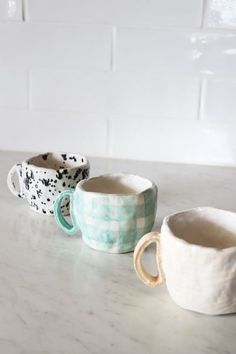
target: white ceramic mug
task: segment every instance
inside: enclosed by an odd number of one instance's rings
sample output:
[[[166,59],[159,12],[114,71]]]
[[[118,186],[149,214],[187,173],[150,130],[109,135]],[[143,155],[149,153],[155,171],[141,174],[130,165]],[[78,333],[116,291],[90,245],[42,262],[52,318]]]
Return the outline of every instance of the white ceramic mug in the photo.
[[[68,188],[74,189],[78,182],[89,177],[89,162],[85,157],[76,154],[64,153],[45,153],[30,158],[13,166],[8,174],[7,183],[10,190],[14,195],[20,198],[26,199],[33,210],[46,215],[53,215],[54,204],[57,197],[62,191]],[[69,202],[67,198],[61,206],[63,215],[67,215],[69,212]]]
[[[152,232],[142,237],[135,248],[134,257],[134,266],[138,276],[147,286],[156,287],[166,282],[167,287],[171,297],[178,305],[184,308],[206,314],[215,315],[232,313],[236,312],[236,214],[231,212],[208,207],[203,207],[180,212],[172,215],[165,218],[161,230],[161,235],[157,232]],[[154,276],[147,273],[142,264],[141,257],[144,251],[151,243],[156,243],[156,259],[158,271],[158,275]]]

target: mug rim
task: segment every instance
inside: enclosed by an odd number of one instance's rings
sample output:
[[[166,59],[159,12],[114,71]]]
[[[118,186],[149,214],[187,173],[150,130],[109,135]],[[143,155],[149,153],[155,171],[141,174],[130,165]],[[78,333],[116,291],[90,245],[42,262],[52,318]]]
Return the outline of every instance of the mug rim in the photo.
[[[187,213],[188,212],[195,212],[203,210],[216,210],[231,214],[234,214],[236,219],[236,213],[232,211],[213,207],[207,206],[201,206],[203,207],[198,207],[187,209],[177,212],[165,216],[161,227],[161,236],[163,232],[163,228],[167,228],[168,231],[170,236],[176,240],[180,245],[186,246],[198,249],[206,252],[213,251],[217,253],[230,253],[236,251],[236,246],[221,248],[206,246],[192,243],[177,236],[172,230],[169,225],[170,218],[174,217],[178,215]]]
[[[90,166],[90,164],[86,156],[75,153],[67,152],[60,152],[57,151],[53,152],[47,152],[38,154],[30,157],[26,159],[22,162],[22,165],[26,165],[31,167],[32,168],[44,171],[46,170],[49,171],[62,171],[67,170],[72,171],[75,169],[81,168],[82,169],[89,168]],[[34,158],[41,157],[44,155],[54,155],[52,154],[59,155],[64,155],[62,154],[69,155],[73,155],[77,157],[78,158],[82,158],[86,161],[82,165],[78,165],[73,167],[65,167],[57,169],[54,169],[50,167],[46,167],[38,166],[35,164],[30,162],[30,160]]]
[[[122,173],[107,173],[96,176],[91,177],[87,179],[81,180],[77,185],[75,189],[75,191],[76,191],[80,190],[81,192],[98,195],[100,196],[104,196],[123,197],[127,197],[140,195],[148,190],[155,188],[156,188],[158,192],[158,188],[156,184],[150,179],[145,177],[130,173],[124,173],[120,172]],[[88,191],[82,188],[83,184],[93,179],[97,179],[103,177],[116,177],[118,176],[128,176],[137,177],[147,181],[151,183],[150,187],[146,188],[140,192],[132,193],[105,193],[93,191]]]

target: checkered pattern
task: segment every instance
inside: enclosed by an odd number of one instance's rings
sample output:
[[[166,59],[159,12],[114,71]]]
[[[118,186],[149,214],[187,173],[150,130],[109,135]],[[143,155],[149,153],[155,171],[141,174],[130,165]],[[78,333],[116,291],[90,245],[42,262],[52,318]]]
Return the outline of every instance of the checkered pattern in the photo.
[[[92,193],[91,194],[80,190],[76,193],[74,204],[75,212],[79,222],[79,226],[81,230],[84,241],[94,248],[110,252],[127,252],[133,250],[137,242],[143,235],[151,230],[154,224],[156,211],[157,190],[154,185],[153,187],[137,195],[104,195]]]

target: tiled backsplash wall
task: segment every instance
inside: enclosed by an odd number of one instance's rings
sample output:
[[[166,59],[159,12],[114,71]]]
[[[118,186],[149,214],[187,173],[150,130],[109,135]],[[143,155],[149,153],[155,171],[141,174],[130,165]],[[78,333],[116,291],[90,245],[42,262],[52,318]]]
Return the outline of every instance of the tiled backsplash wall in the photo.
[[[0,149],[41,151],[54,150],[80,152],[89,155],[122,157],[126,158],[195,163],[236,165],[236,0],[21,0],[0,0],[0,114],[1,124]]]

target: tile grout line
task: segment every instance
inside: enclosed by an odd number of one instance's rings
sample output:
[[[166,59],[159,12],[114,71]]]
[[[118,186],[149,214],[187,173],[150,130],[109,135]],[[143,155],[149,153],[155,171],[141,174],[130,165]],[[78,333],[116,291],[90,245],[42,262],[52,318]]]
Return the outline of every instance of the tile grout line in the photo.
[[[31,71],[29,68],[28,73],[28,110],[31,111],[33,110],[32,105],[32,86],[31,75]]]
[[[106,147],[107,155],[110,157],[112,157],[112,142],[111,125],[110,119],[111,118],[107,117],[107,142]]]
[[[26,0],[21,0],[22,8],[22,21],[25,22],[26,22]]]
[[[182,27],[178,26],[160,26],[156,27],[152,26],[148,27],[138,26],[119,26],[119,29],[122,30],[140,31],[141,30],[149,32],[149,31],[158,32],[174,32],[178,33],[187,32],[199,32],[203,31],[210,34],[213,33],[224,33],[228,32],[235,33],[236,29],[229,27],[202,27],[200,23],[200,26],[186,26]],[[87,28],[91,27],[95,27],[98,29],[111,29],[111,24],[110,26],[105,23],[99,23],[95,22],[91,23],[81,22],[70,22],[58,21],[34,20],[31,23],[38,25],[59,25],[69,27],[67,26],[76,27]],[[27,10],[27,6],[25,6],[24,11],[24,16],[28,18]],[[204,8],[201,15],[201,23],[203,16],[206,11]],[[113,26],[112,29],[117,30],[117,26]],[[27,1],[23,0],[21,1]]]
[[[203,31],[205,28],[205,20],[206,12],[207,0],[202,0],[202,5],[201,20],[200,27]]]
[[[111,71],[114,72],[116,71],[116,44],[117,30],[116,26],[114,26],[112,27],[111,44]]]
[[[204,88],[205,84],[205,80],[204,78],[200,78],[199,96],[198,104],[197,117],[197,121],[201,121],[202,119],[203,110],[204,104],[204,95],[205,91]]]

